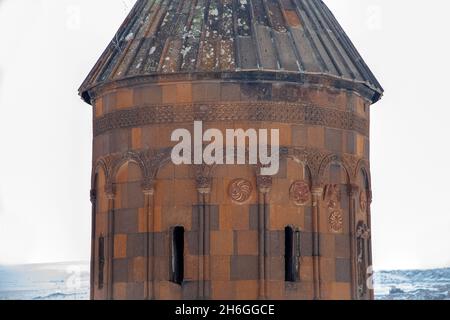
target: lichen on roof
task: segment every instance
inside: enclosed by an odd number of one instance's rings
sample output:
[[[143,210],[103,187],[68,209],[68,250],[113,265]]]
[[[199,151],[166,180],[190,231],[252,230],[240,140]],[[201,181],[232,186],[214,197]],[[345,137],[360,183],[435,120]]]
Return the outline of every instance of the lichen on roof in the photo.
[[[374,91],[374,103],[382,96],[383,89],[363,60],[333,15],[321,0],[138,0],[123,24],[81,87],[80,94],[85,98],[89,90],[103,84],[138,76],[163,75],[184,73],[235,72],[258,71],[262,72],[307,75],[322,75],[364,85],[369,89]]]

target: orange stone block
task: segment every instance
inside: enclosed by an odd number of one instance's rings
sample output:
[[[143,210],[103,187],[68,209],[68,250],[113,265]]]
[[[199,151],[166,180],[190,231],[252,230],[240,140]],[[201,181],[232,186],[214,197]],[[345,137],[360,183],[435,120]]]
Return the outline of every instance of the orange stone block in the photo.
[[[285,289],[285,282],[283,281],[268,281],[268,292],[267,294],[269,299],[278,300],[283,300],[285,297],[284,293]]]
[[[259,282],[255,280],[244,280],[240,281],[236,281],[235,284],[235,298],[239,300],[255,300],[258,298],[259,292],[258,293],[259,286]]]
[[[181,288],[182,287],[177,284],[171,282],[165,281],[159,283],[159,299],[162,300],[180,300],[182,297],[182,292]]]
[[[300,281],[313,281],[313,258],[311,257],[302,257],[300,261]]]
[[[331,299],[336,300],[350,300],[351,298],[351,285],[348,283],[341,283],[333,282],[331,285]]]
[[[147,224],[148,222],[146,210],[143,208],[139,208],[138,211],[138,231],[139,233],[143,233],[147,232]]]
[[[133,106],[133,97],[134,95],[133,90],[127,89],[122,89],[116,92],[116,101],[117,109],[128,108]]]
[[[154,209],[153,213],[154,215],[154,219],[153,232],[161,232],[162,230],[162,207],[160,206],[156,206]]]
[[[225,231],[211,231],[211,255],[217,255],[221,256],[228,255],[232,255],[233,253],[233,231],[227,231],[223,230]]]
[[[357,148],[357,155],[359,156],[363,156],[364,154],[364,137],[362,135],[358,134],[357,133],[357,138],[356,142]]]
[[[164,85],[162,86],[163,98],[163,103],[166,104],[172,104],[177,102],[177,85]]]
[[[211,281],[211,291],[212,299],[215,300],[225,300],[236,299],[234,295],[234,282],[228,281]]]
[[[176,96],[177,102],[182,103],[187,103],[192,102],[192,84],[188,83],[184,83],[180,84],[177,84],[176,87]]]
[[[145,281],[146,273],[146,261],[144,257],[138,257],[133,259],[132,263],[133,267],[132,272],[132,277],[133,281],[137,282],[141,282]]]
[[[324,148],[324,127],[316,126],[310,126],[308,129],[308,145],[317,148]]]
[[[237,250],[239,255],[258,255],[258,232],[256,231],[239,231],[237,234]]]
[[[193,281],[198,280],[198,267],[199,257],[197,256],[186,254],[185,257],[184,275],[186,281]]]
[[[103,110],[103,100],[102,98],[98,98],[95,102],[95,115],[97,118],[103,116],[104,111]]]
[[[115,300],[126,300],[127,296],[127,283],[114,283],[113,291],[114,299]]]
[[[98,238],[101,234],[105,235],[107,231],[107,214],[105,213],[97,213],[96,216],[96,227],[95,225],[96,231],[96,235]]]
[[[142,147],[142,129],[140,128],[133,128],[132,131],[132,148],[135,149],[141,149]]]
[[[234,230],[248,230],[249,228],[249,209],[250,209],[248,205],[233,205],[235,206],[231,206],[231,210],[232,224]]]
[[[210,279],[214,281],[217,280],[224,280],[222,281],[230,280],[230,256],[211,256],[210,259],[211,266],[211,270]]]
[[[118,184],[123,183],[127,183],[128,181],[128,163],[126,163],[121,166],[116,175],[116,180],[114,181]]]
[[[115,235],[114,238],[114,258],[126,258],[127,254],[127,235],[121,234],[119,235]]]

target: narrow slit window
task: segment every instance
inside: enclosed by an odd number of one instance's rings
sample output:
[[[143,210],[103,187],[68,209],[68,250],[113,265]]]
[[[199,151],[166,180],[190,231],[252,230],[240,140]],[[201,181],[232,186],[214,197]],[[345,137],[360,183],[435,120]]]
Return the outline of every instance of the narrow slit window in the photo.
[[[171,281],[178,284],[182,284],[184,277],[184,232],[185,232],[183,227],[175,227],[172,232],[171,251]]]
[[[301,254],[300,249],[300,239],[301,235],[299,231],[289,226],[285,228],[285,282],[295,282],[298,280],[299,268],[299,263],[298,261]]]
[[[100,236],[98,244],[98,260],[99,266],[98,277],[98,289],[102,289],[104,285],[104,274],[105,254],[105,244],[104,237]]]

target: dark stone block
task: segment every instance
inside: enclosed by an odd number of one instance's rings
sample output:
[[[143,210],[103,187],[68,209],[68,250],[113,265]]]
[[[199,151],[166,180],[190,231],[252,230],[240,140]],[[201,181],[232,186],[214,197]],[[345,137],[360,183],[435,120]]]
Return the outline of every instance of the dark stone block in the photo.
[[[351,266],[350,259],[344,259],[338,258],[337,260],[336,258],[335,269],[336,281],[339,282],[351,282]]]
[[[325,128],[325,138],[326,148],[331,151],[336,152],[342,152],[343,142],[342,144],[343,138],[343,132],[344,131],[335,129]]]
[[[356,153],[356,134],[353,132],[347,132],[346,137],[346,152],[352,154]]]
[[[123,234],[138,233],[138,209],[122,209],[115,212],[114,223],[114,229],[116,234]]]
[[[216,231],[219,230],[219,207],[216,205],[209,205],[208,207],[210,215],[210,228],[212,231]]]
[[[141,233],[137,233],[139,234],[129,234],[127,240],[127,255],[129,258],[146,256],[145,248],[146,246],[146,239],[145,234]]]
[[[267,248],[269,252],[267,254],[270,256],[284,256],[284,232],[282,231],[270,231],[269,234],[269,242]]]
[[[339,235],[335,235],[335,251],[336,257],[341,258],[350,258],[350,237],[349,235],[341,234],[337,234]]]
[[[117,100],[117,94],[114,92],[113,92],[106,94],[103,98],[103,109],[104,113],[108,113],[112,111],[116,108]]]
[[[217,83],[196,83],[192,85],[193,100],[198,102],[211,101],[216,101],[220,100],[221,92],[220,85]]]
[[[190,231],[186,232],[185,236],[187,240],[188,252],[192,255],[199,255],[199,245],[198,232],[196,231]]]
[[[285,277],[285,262],[284,257],[278,257],[274,258],[270,258],[270,280],[273,280],[284,281]]]
[[[112,153],[121,152],[125,152],[129,150],[130,149],[131,141],[131,130],[127,129],[117,129],[112,132],[111,151]]]
[[[131,208],[140,208],[144,207],[145,204],[144,195],[142,188],[142,183],[140,182],[134,182],[132,183],[128,183],[127,187],[128,201],[128,207]]]
[[[274,178],[283,179],[287,178],[287,159],[285,158],[281,159],[280,158],[279,169],[279,170],[277,174],[272,177]]]
[[[305,257],[309,257],[313,256],[313,237],[314,233],[310,232],[301,232],[300,240],[301,239],[300,247],[301,253],[300,251],[301,256]]]
[[[320,236],[320,256],[330,257],[334,257],[335,252],[334,254],[335,243],[334,234],[325,234],[321,233]]]
[[[221,87],[221,100],[226,101],[239,101],[240,99],[240,85],[237,83],[223,83]]]
[[[205,86],[205,96],[207,101],[216,101],[220,100],[221,93],[221,89],[219,84],[217,83],[207,83],[203,86]]]
[[[330,183],[333,184],[341,184],[342,182],[342,176],[341,178],[342,169],[340,165],[334,163],[330,165]]]
[[[259,226],[259,205],[252,204],[251,206],[250,204],[249,215],[249,229],[252,230],[258,230]]]
[[[194,231],[198,231],[199,229],[199,214],[201,210],[201,206],[199,205],[193,205],[192,208],[192,226],[191,230]]]
[[[231,256],[231,280],[258,280],[258,256]]]
[[[137,283],[128,283],[127,286],[127,299],[130,300],[143,300],[144,298],[144,284],[143,282],[139,282]]]
[[[244,100],[259,101],[263,101],[271,100],[272,96],[272,85],[268,83],[245,83],[241,84],[241,98]]]
[[[182,295],[183,300],[194,300],[198,298],[198,281],[184,281],[182,285]]]
[[[308,206],[307,205],[304,209],[304,231],[312,231],[312,207]]]
[[[369,139],[365,138],[364,141],[364,155],[366,159],[370,159],[370,144]]]
[[[166,233],[155,233],[154,236],[154,240],[155,256],[160,257],[168,257],[169,255],[169,249],[168,234]]]
[[[150,103],[155,104],[161,104],[162,102],[162,90],[160,86],[151,86],[147,87],[143,87],[137,88],[134,91],[134,100],[136,105],[141,106],[141,105]]]
[[[234,231],[233,234],[233,253],[234,255],[238,255],[238,233],[239,233],[238,231]]]
[[[113,262],[113,281],[116,283],[123,282],[127,282],[128,280],[128,270],[129,260],[127,259],[114,259]]]
[[[349,202],[350,200],[348,194],[348,186],[344,184],[343,183],[340,187],[341,193],[341,207],[343,211],[343,215],[345,221],[347,218],[349,210]],[[344,221],[344,226],[346,222]]]

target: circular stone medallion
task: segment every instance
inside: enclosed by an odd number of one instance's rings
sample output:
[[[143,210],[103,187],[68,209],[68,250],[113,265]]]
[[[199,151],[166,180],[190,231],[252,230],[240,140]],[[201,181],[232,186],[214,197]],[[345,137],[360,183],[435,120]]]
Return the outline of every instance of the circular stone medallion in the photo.
[[[341,232],[343,228],[343,218],[341,212],[342,211],[337,210],[335,211],[334,211],[330,214],[329,221],[331,229],[334,232]]]
[[[232,200],[239,203],[243,203],[247,201],[250,197],[253,190],[252,184],[248,180],[242,179],[236,179],[230,183],[229,190],[229,195]]]
[[[299,180],[293,183],[290,188],[290,199],[294,201],[296,205],[300,206],[304,205],[310,200],[310,196],[311,194],[309,186],[305,181]]]

